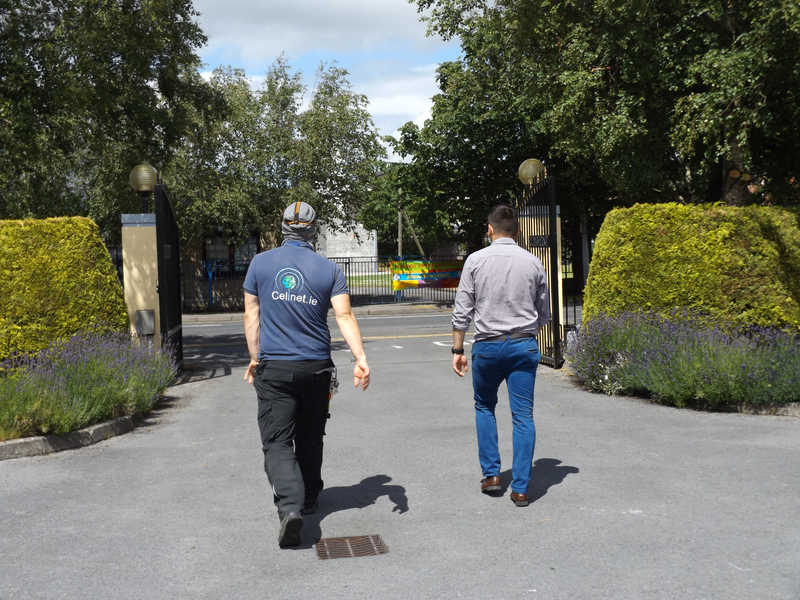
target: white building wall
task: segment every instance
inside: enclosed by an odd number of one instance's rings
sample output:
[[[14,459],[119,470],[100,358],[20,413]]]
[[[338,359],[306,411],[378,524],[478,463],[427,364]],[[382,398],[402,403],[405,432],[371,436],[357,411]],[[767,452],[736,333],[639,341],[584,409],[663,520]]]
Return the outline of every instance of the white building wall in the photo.
[[[377,235],[375,230],[367,230],[358,223],[354,231],[334,231],[324,224],[319,225],[316,246],[316,250],[320,255],[331,258],[338,257],[360,258],[377,256]]]

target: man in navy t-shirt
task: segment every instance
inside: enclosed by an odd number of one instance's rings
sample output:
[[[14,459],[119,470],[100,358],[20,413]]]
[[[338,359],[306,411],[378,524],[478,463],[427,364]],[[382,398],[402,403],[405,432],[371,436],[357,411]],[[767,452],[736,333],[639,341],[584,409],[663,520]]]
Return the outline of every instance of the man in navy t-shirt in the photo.
[[[324,430],[329,408],[331,376],[335,369],[330,354],[330,333],[327,323],[328,307],[333,307],[338,326],[355,359],[354,385],[367,390],[370,375],[359,328],[351,309],[346,280],[338,266],[315,253],[311,245],[315,230],[316,214],[312,207],[304,202],[296,202],[284,211],[282,227],[284,242],[282,246],[255,256],[250,265],[243,285],[245,306],[244,325],[251,360],[244,379],[255,385],[259,404],[258,417],[267,476],[271,485],[280,520],[279,545],[283,547],[299,545],[302,526],[301,513],[314,512],[322,486],[321,471]]]

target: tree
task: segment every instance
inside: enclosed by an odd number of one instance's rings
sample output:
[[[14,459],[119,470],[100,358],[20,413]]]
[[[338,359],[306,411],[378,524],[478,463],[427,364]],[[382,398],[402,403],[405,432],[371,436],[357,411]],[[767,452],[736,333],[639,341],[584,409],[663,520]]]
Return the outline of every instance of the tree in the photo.
[[[554,159],[558,162],[559,190],[563,213],[575,216],[603,212],[596,199],[606,197],[609,191],[595,179],[585,177],[582,163],[565,164],[550,152],[552,145],[549,137],[538,130],[537,124],[509,81],[499,81],[488,72],[471,68],[465,60],[443,63],[439,68],[438,79],[441,92],[434,97],[432,116],[421,129],[411,122],[403,126],[398,140],[394,142],[396,152],[412,159],[406,171],[407,189],[420,198],[424,198],[428,212],[447,215],[453,224],[458,238],[465,243],[468,252],[480,248],[484,242],[487,214],[497,202],[515,202],[523,191],[517,177],[517,168],[522,161],[532,157]]]
[[[423,181],[416,181],[419,171],[403,163],[386,163],[381,173],[373,182],[369,198],[360,211],[358,219],[366,228],[377,232],[378,251],[380,256],[393,256],[398,254],[398,210],[402,210],[410,221],[426,255],[430,255],[437,252],[448,254],[456,252],[448,249],[456,245],[458,238],[457,232],[454,228],[451,216],[441,207],[435,207],[426,196],[417,195],[422,190],[428,190]],[[403,255],[418,255],[413,235],[404,218],[402,227],[403,237]]]
[[[671,0],[655,3],[638,0],[571,0],[557,3],[541,0],[415,0],[420,10],[430,9],[430,31],[446,38],[459,37],[463,48],[462,71],[475,75],[484,107],[511,107],[510,119],[522,118],[526,131],[549,148],[548,155],[576,175],[596,179],[613,203],[677,199],[685,201],[720,199],[736,204],[759,199],[748,191],[748,182],[756,181],[786,198],[800,158],[800,142],[792,132],[800,112],[800,74],[794,66],[800,61],[800,12],[793,3],[761,0]],[[475,103],[467,103],[465,109],[475,110]],[[453,124],[462,125],[460,113]]]
[[[270,68],[261,92],[254,91],[243,70],[219,67],[213,73],[208,85],[224,100],[226,111],[222,117],[195,111],[189,134],[164,169],[164,176],[169,185],[184,244],[196,245],[207,236],[219,234],[230,243],[239,243],[265,223],[277,219],[286,193],[290,186],[298,115],[303,89],[298,75],[290,75],[286,62],[281,59]]]
[[[217,110],[219,106],[203,82],[194,76],[200,61],[195,52],[207,39],[194,20],[196,14],[190,0],[159,2],[148,0],[122,0],[104,3],[94,0],[0,0],[0,185],[4,191],[0,201],[0,216],[8,218],[87,214],[100,223],[107,240],[119,227],[119,211],[137,201],[126,183],[130,167],[146,159],[159,166],[166,162],[187,129],[190,110]]]
[[[365,95],[354,93],[347,78],[348,72],[334,65],[326,67],[322,64],[317,73],[317,83],[313,92],[309,108],[299,116],[296,160],[292,173],[292,186],[287,195],[288,201],[305,200],[315,206],[319,218],[333,227],[351,228],[356,222],[358,212],[369,197],[370,187],[378,173],[385,151],[367,109],[368,100]]]
[[[319,219],[334,228],[352,227],[366,198],[384,152],[366,108],[366,97],[351,92],[346,71],[335,67],[321,68],[318,74],[319,83],[313,91],[308,109],[301,111],[305,91],[300,73],[292,72],[285,58],[281,57],[270,67],[262,88],[253,90],[243,70],[216,68],[209,82],[210,88],[224,99],[227,111],[221,119],[195,111],[190,133],[164,171],[176,204],[176,214],[185,244],[195,246],[209,234],[218,234],[231,244],[239,243],[256,230],[277,242],[283,208],[295,200],[303,200],[314,205]]]

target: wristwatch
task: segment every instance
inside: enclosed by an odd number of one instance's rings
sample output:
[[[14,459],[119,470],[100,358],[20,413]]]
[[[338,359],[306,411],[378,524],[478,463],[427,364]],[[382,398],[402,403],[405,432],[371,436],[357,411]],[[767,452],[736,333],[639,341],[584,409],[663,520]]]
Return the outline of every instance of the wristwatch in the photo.
[[[451,353],[454,355],[463,355],[464,353],[464,349],[463,347],[458,349],[454,347],[451,348]]]

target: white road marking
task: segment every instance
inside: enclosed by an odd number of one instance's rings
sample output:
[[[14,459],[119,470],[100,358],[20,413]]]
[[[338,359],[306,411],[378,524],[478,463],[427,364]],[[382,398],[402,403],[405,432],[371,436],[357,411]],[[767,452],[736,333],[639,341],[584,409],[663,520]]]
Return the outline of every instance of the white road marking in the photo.
[[[389,319],[407,319],[444,318],[450,318],[450,313],[443,313],[441,314],[400,315],[389,316],[373,315],[356,316],[358,321]],[[241,319],[237,319],[222,322],[208,323],[184,323],[182,328],[224,327],[234,325],[242,325]],[[331,315],[328,319],[335,319]]]
[[[362,338],[365,341],[391,340],[404,339],[431,338],[439,337],[444,338],[449,337],[449,333],[444,332],[442,333],[419,334],[401,335],[366,336]],[[336,337],[331,340],[337,342],[344,341],[343,338]]]
[[[406,319],[413,318],[411,319],[422,318],[451,318],[449,313],[444,313],[440,314],[431,314],[409,315],[382,316],[380,315],[366,315],[362,316],[356,315],[356,319],[359,321],[365,320],[388,319]]]
[[[436,345],[443,347],[450,347],[451,343],[437,341],[432,343]],[[464,344],[466,345],[470,345],[474,342],[464,340]]]
[[[397,345],[392,345],[392,348],[397,349],[403,349],[403,346]]]

